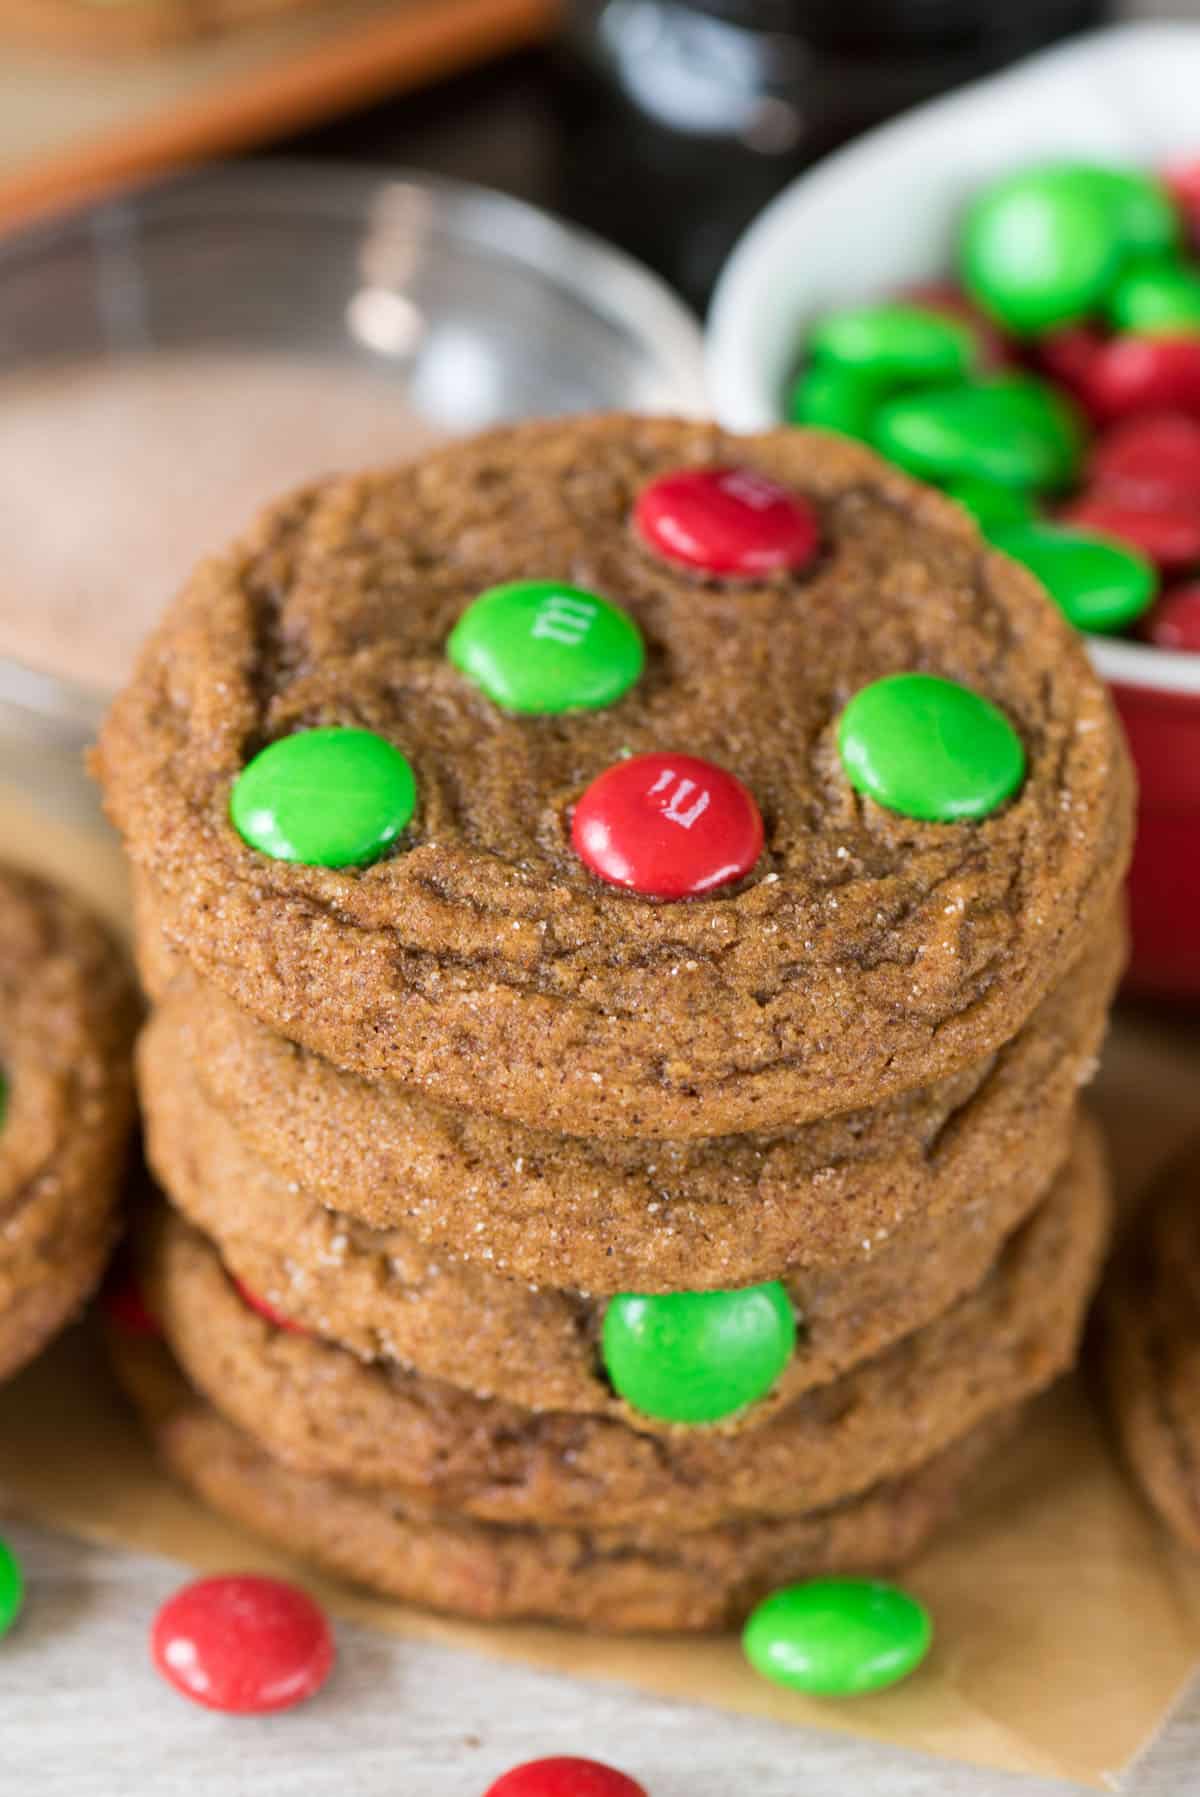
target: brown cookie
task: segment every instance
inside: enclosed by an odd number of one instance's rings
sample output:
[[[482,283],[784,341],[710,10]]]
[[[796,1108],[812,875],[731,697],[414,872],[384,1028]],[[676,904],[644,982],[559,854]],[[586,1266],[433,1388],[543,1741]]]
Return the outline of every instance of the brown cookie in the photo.
[[[490,1265],[431,1249],[407,1227],[378,1232],[327,1208],[253,1156],[225,1116],[210,1104],[156,1016],[145,1034],[139,1057],[148,1159],[183,1214],[216,1240],[234,1272],[284,1314],[363,1357],[392,1359],[486,1397],[497,1396],[534,1409],[561,1409],[633,1420],[600,1374],[598,1346],[605,1301],[554,1288],[535,1288],[494,1272]],[[1065,1116],[1057,1138],[1032,1136],[1041,1159],[1010,1161],[995,1193],[983,1188],[947,1216],[915,1216],[868,1256],[846,1266],[780,1271],[802,1321],[804,1342],[771,1396],[725,1428],[758,1427],[774,1410],[935,1318],[984,1279],[1005,1238],[1036,1205],[1068,1150],[1071,1138]],[[637,1420],[651,1430],[669,1427]]]
[[[121,956],[97,920],[72,896],[30,875],[0,867],[0,1368],[2,1379],[32,1358],[81,1305],[99,1279],[116,1234],[119,1188],[132,1120],[131,1050],[138,1008]]]
[[[1129,1232],[1107,1276],[1099,1308],[1099,1342],[1109,1410],[1124,1457],[1143,1492],[1180,1541],[1200,1552],[1200,1152],[1194,1150],[1172,1167]]]
[[[1131,825],[1131,775],[1110,704],[1078,638],[1026,570],[987,548],[962,510],[849,441],[793,430],[737,439],[703,424],[617,416],[517,426],[445,448],[403,469],[324,483],[276,505],[233,552],[202,565],[151,641],[106,723],[95,762],[110,812],[150,887],[154,918],[178,953],[266,1024],[352,1070],[418,1085],[440,1100],[574,1133],[685,1138],[785,1128],[936,1082],[998,1050],[1101,928],[1126,863]],[[765,850],[741,883],[687,903],[657,903],[597,881],[570,848],[570,812],[592,779],[630,753],[683,747],[734,772],[765,818]],[[859,798],[840,767],[835,726],[847,699],[875,678],[916,667],[961,680],[1003,708],[1024,741],[1029,772],[1015,799],[982,822],[920,823]],[[262,745],[314,725],[364,725],[399,746],[415,768],[419,809],[396,849],[370,868],[337,870],[271,859],[243,843],[228,818],[232,783]],[[645,674],[619,702],[598,710],[543,718],[504,714],[447,661],[445,638],[470,601],[499,581],[535,577],[572,581],[627,607],[649,645]],[[647,481],[682,464],[743,463],[804,493],[819,510],[825,549],[813,569],[752,584],[696,580],[648,551],[630,528],[631,507]]]
[[[1045,1203],[1008,1243],[985,1283],[925,1328],[773,1413],[742,1435],[685,1427],[653,1434],[623,1422],[485,1401],[385,1362],[364,1364],[339,1347],[277,1328],[241,1302],[205,1240],[165,1212],[147,1244],[147,1298],[189,1375],[211,1401],[277,1458],[357,1484],[415,1490],[428,1502],[495,1520],[702,1528],[742,1517],[785,1516],[830,1505],[911,1470],[991,1416],[1031,1396],[1069,1365],[1107,1236],[1110,1208],[1105,1171],[1094,1127],[1081,1128],[1072,1160]]]
[[[144,934],[142,957],[153,991],[169,990],[142,1048],[150,1088],[156,1062],[168,1081],[183,1061],[257,1157],[331,1209],[379,1229],[398,1228],[442,1254],[465,1256],[516,1279],[605,1293],[731,1287],[777,1276],[782,1268],[820,1270],[879,1260],[877,1291],[909,1279],[902,1258],[919,1255],[907,1329],[933,1314],[920,1296],[936,1257],[946,1303],[965,1286],[954,1253],[968,1217],[994,1219],[991,1242],[1033,1202],[1066,1151],[1069,1117],[1079,1086],[1090,1077],[1124,950],[1123,930],[1115,918],[1012,1042],[978,1066],[870,1110],[814,1122],[780,1135],[685,1141],[568,1138],[438,1104],[410,1088],[342,1073],[321,1058],[294,1046],[154,950],[152,933]],[[797,1299],[813,1319],[836,1306],[837,1280],[798,1282]],[[287,1258],[307,1273],[314,1259],[292,1240]]]
[[[540,1618],[592,1629],[628,1632],[707,1631],[734,1625],[768,1591],[792,1580],[830,1573],[883,1572],[910,1560],[956,1508],[964,1484],[1012,1428],[1013,1417],[998,1415],[911,1474],[854,1501],[816,1514],[691,1532],[542,1529],[487,1524],[427,1509],[406,1494],[374,1493],[286,1468],[189,1389],[160,1343],[127,1335],[110,1337],[117,1368],[169,1469],[205,1501],[256,1533],[335,1573],[390,1597],[485,1621]]]

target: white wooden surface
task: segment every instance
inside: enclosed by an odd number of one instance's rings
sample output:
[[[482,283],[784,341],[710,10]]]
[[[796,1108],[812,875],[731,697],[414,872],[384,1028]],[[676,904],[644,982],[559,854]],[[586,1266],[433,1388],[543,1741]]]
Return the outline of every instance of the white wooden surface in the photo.
[[[609,1760],[643,1780],[651,1797],[1018,1797],[1061,1797],[1075,1786],[1002,1776],[859,1743],[850,1738],[797,1731],[642,1696],[615,1686],[580,1683],[433,1647],[339,1629],[339,1665],[327,1689],[307,1707],[269,1719],[225,1718],[190,1706],[157,1680],[147,1660],[148,1625],[158,1604],[180,1583],[180,1569],[164,1562],[82,1545],[2,1517],[0,1530],[23,1561],[30,1586],[25,1614],[0,1648],[0,1792],[5,1797],[364,1797],[480,1797],[494,1777],[510,1765],[545,1753],[574,1752]],[[1132,1797],[1197,1797],[1200,1792],[1200,1686],[1122,1790]]]

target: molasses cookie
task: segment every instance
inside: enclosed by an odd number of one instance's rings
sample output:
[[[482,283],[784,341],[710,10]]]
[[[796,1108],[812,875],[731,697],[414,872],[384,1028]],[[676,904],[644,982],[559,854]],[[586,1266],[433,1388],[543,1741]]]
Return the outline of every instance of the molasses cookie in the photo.
[[[33,876],[0,867],[0,1378],[6,1377],[34,1356],[82,1304],[99,1280],[116,1234],[119,1189],[132,1119],[131,1046],[137,1019],[137,1004],[119,952],[102,927],[75,898]]]
[[[900,1274],[901,1237],[922,1255],[914,1298],[940,1255],[948,1302],[955,1277],[953,1249],[968,1218],[1004,1229],[1032,1204],[1067,1152],[1070,1110],[1092,1071],[1124,951],[1124,930],[1115,918],[1036,1010],[1017,1038],[983,1063],[884,1104],[771,1135],[676,1141],[566,1137],[437,1103],[414,1089],[345,1073],[272,1032],[177,962],[165,967],[148,932],[140,956],[155,991],[171,980],[142,1048],[147,1092],[188,1072],[250,1150],[283,1180],[340,1214],[321,1237],[335,1235],[349,1217],[378,1230],[397,1229],[442,1255],[471,1259],[516,1279],[601,1293],[730,1287],[777,1276],[781,1268],[817,1272],[882,1258]],[[298,1269],[312,1266],[296,1239],[300,1219],[292,1206],[290,1227],[275,1226],[274,1240]],[[796,1287],[805,1313],[815,1317],[828,1282],[807,1281]],[[267,1236],[269,1203],[244,1233]]]
[[[283,1180],[250,1152],[224,1116],[204,1099],[186,1064],[161,1052],[154,1021],[141,1048],[141,1076],[148,1160],[179,1211],[216,1242],[229,1268],[278,1312],[364,1358],[395,1361],[484,1397],[500,1397],[535,1410],[563,1410],[632,1419],[601,1372],[601,1340],[607,1302],[575,1290],[533,1286],[496,1273],[487,1262],[431,1249],[405,1227],[378,1232],[319,1204],[294,1182]],[[796,1315],[800,1344],[785,1361],[769,1395],[721,1425],[731,1431],[758,1428],[774,1410],[929,1322],[982,1282],[1008,1237],[1039,1203],[1072,1143],[1066,1126],[1039,1166],[1024,1162],[991,1192],[983,1188],[946,1217],[918,1215],[879,1244],[876,1252],[840,1268],[781,1270],[771,1287]],[[652,1430],[669,1426],[639,1417],[639,1426]]]
[[[1099,1309],[1102,1364],[1110,1412],[1122,1452],[1139,1486],[1180,1542],[1200,1551],[1200,1152],[1194,1150],[1171,1169],[1128,1234],[1106,1280]]]
[[[682,1533],[656,1534],[653,1530],[547,1529],[489,1524],[430,1509],[407,1495],[373,1492],[285,1467],[189,1388],[160,1342],[128,1334],[111,1338],[116,1366],[167,1467],[206,1502],[244,1526],[328,1570],[393,1598],[484,1621],[534,1618],[617,1632],[707,1631],[738,1622],[761,1596],[787,1581],[826,1573],[881,1572],[911,1559],[957,1507],[963,1487],[1013,1427],[1011,1416],[998,1415],[912,1473],[849,1503],[819,1513]]]
[[[153,923],[196,970],[272,1028],[353,1072],[414,1084],[436,1100],[578,1135],[689,1138],[788,1128],[936,1083],[998,1051],[1103,927],[1125,866],[1132,820],[1129,764],[1108,698],[1077,638],[1028,572],[987,548],[962,510],[849,441],[790,429],[742,439],[698,423],[616,417],[520,425],[448,447],[405,467],[313,486],[274,507],[232,552],[203,564],[152,639],[106,723],[95,763],[109,810],[146,885]]]
[[[696,1427],[652,1434],[632,1423],[489,1401],[383,1361],[365,1365],[344,1350],[271,1321],[241,1300],[206,1241],[165,1212],[147,1245],[146,1288],[151,1307],[190,1377],[213,1404],[281,1461],[354,1484],[408,1490],[432,1505],[503,1522],[643,1524],[689,1530],[747,1517],[779,1517],[825,1507],[910,1471],[993,1415],[1030,1397],[1070,1364],[1107,1235],[1110,1205],[1096,1132],[1081,1127],[1072,1161],[1041,1208],[1009,1241],[981,1286],[922,1329],[772,1412],[739,1436]]]

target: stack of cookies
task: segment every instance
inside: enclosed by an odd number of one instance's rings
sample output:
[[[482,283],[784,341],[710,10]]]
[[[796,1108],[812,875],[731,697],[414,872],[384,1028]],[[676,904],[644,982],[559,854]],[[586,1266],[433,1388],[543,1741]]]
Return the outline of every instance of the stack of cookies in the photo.
[[[121,1370],[168,1463],[220,1510],[375,1589],[451,1611],[629,1629],[719,1628],[775,1585],[819,1571],[885,1568],[914,1554],[1029,1398],[1071,1362],[1107,1235],[1109,1202],[1101,1153],[1078,1108],[1122,958],[1119,891],[1131,830],[1130,772],[1108,701],[1077,640],[1028,573],[986,547],[963,511],[843,439],[791,431],[738,439],[697,423],[611,418],[514,426],[396,470],[331,481],[287,499],[230,553],[201,567],[151,642],[104,729],[97,768],[135,869],[142,972],[157,1006],[139,1056],[150,1160],[170,1200],[142,1233],[146,1294],[166,1339],[119,1338]]]

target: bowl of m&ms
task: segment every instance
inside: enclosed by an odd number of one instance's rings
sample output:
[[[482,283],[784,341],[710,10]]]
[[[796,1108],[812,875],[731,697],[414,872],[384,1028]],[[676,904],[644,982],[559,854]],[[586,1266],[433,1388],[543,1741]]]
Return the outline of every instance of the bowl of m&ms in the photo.
[[[748,430],[783,421],[853,436],[967,507],[990,545],[1026,564],[1081,633],[1112,688],[1138,766],[1141,807],[1130,894],[1134,946],[1130,983],[1148,995],[1200,998],[1200,114],[1200,28],[1176,27],[1105,31],[921,109],[833,156],[788,188],[742,240],[718,287],[709,326],[709,373],[715,410],[725,424]]]

